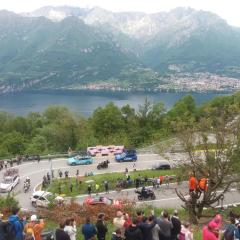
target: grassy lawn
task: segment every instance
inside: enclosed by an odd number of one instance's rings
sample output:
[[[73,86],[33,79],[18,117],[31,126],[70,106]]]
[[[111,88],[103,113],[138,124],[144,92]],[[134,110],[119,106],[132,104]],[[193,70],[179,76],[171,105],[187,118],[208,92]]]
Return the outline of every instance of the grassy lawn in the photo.
[[[74,197],[81,194],[86,194],[87,192],[87,188],[89,184],[92,185],[92,192],[94,193],[96,192],[95,188],[95,184],[99,184],[99,192],[101,192],[105,191],[104,186],[104,181],[107,180],[109,184],[109,190],[115,190],[116,188],[116,183],[118,179],[126,179],[125,173],[107,173],[103,174],[98,175],[85,177],[81,177],[81,183],[77,183],[76,178],[72,178],[64,179],[66,178],[59,179],[55,179],[47,188],[47,190],[57,194],[60,194],[59,190],[59,186],[61,186],[61,194],[64,194],[66,196]],[[151,178],[158,177],[162,175],[164,176],[168,175],[169,176],[176,175],[177,171],[178,170],[172,169],[170,170],[146,170],[130,172],[128,173],[130,176],[132,180],[132,184],[128,184],[126,188],[131,188],[135,186],[133,180],[140,175],[143,179],[146,175],[147,178]],[[70,185],[72,183],[73,187],[73,191],[71,193],[70,189]],[[87,182],[91,180],[91,183]],[[151,185],[151,183],[147,184]]]

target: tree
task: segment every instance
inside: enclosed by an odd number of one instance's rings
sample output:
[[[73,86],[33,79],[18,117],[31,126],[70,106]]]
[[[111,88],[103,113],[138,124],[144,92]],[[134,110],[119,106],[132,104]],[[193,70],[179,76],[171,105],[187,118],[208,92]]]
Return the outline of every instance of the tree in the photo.
[[[179,198],[185,203],[185,207],[189,213],[190,221],[193,223],[197,223],[199,218],[202,216],[203,207],[210,207],[214,204],[217,204],[224,195],[229,189],[232,184],[239,184],[240,180],[239,172],[240,168],[239,160],[240,154],[240,123],[239,118],[237,118],[235,114],[225,116],[224,113],[218,118],[216,124],[216,119],[206,118],[201,119],[194,127],[185,127],[179,131],[179,138],[185,151],[188,155],[188,158],[184,163],[182,174],[185,175],[189,173],[194,174],[198,180],[204,177],[208,179],[208,186],[205,191],[201,191],[199,188],[188,195],[187,194],[176,189],[176,192]]]
[[[46,139],[42,136],[40,135],[36,135],[38,136],[33,137],[33,139],[32,139],[30,144],[27,147],[26,152],[29,154],[42,154],[47,151],[47,143]]]
[[[100,142],[106,141],[106,143],[111,143],[111,136],[117,134],[117,133],[122,131],[124,124],[123,116],[120,109],[111,102],[111,103],[108,104],[103,108],[100,107],[95,110],[90,120],[94,133],[95,137],[99,139]]]
[[[6,127],[7,130],[8,128],[8,131],[15,131],[21,133],[23,135],[28,135],[30,133],[30,129],[25,118],[23,117],[18,116],[14,118],[13,118],[7,122]]]
[[[77,119],[66,107],[60,106],[51,106],[46,109],[43,114],[43,126],[39,131],[42,136],[47,140],[47,145],[49,150],[54,151],[62,152],[67,151],[68,147],[70,146],[73,148],[75,148],[77,144],[78,140],[76,135],[77,125]]]
[[[23,154],[25,150],[25,142],[26,142],[23,136],[18,132],[12,132],[3,136],[4,141],[3,142],[2,144],[3,148],[7,149],[8,153],[15,155],[18,154]]]
[[[176,131],[176,124],[184,124],[187,128],[190,124],[192,127],[196,120],[196,114],[197,110],[194,98],[190,95],[189,95],[182,98],[174,104],[173,108],[167,113],[165,118],[164,119],[164,124],[172,133],[175,129]]]

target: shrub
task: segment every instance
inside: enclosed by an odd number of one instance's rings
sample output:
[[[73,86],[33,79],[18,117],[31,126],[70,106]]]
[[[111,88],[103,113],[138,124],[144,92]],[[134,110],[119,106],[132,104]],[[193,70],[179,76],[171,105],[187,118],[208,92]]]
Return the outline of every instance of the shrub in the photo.
[[[6,197],[2,197],[1,195],[0,200],[0,211],[5,214],[7,214],[7,215],[11,213],[11,209],[14,207],[19,208],[19,204],[18,202],[14,197],[14,196],[9,193]]]

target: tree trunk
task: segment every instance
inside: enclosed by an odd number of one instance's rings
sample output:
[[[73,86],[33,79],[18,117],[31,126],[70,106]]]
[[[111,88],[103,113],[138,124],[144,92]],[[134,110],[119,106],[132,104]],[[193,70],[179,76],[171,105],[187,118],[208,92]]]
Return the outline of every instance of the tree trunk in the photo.
[[[197,215],[197,216],[199,220],[202,216],[203,208],[204,207],[203,204],[200,204],[198,208]]]
[[[198,223],[197,215],[195,209],[195,205],[190,204],[186,207],[188,208],[189,218],[190,223],[194,224],[195,225],[199,224]]]

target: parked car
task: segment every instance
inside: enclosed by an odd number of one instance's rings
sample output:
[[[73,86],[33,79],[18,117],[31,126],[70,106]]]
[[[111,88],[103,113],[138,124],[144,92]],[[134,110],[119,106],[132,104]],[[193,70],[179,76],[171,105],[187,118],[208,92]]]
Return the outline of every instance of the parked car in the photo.
[[[56,196],[53,194],[49,192],[41,191],[38,191],[34,192],[30,199],[31,200],[32,206],[37,207],[43,207],[47,208],[48,207],[50,203],[54,202],[56,204],[62,204],[64,202],[64,198],[60,196]]]
[[[168,163],[159,163],[155,165],[153,165],[152,169],[155,170],[170,170],[171,168],[170,164]]]
[[[105,147],[101,149],[101,152],[102,156],[108,156],[110,153],[109,149],[106,147]]]
[[[106,197],[100,196],[89,197],[91,196],[87,197],[84,201],[84,204],[91,205],[110,205],[118,207],[121,207],[122,205],[121,201],[112,199]]]
[[[115,160],[118,162],[132,161],[136,161],[137,159],[137,157],[136,150],[132,149],[126,149],[122,152],[124,153],[118,154],[115,155]]]
[[[0,184],[0,192],[9,192],[13,190],[20,181],[20,178],[18,174],[18,169],[8,169],[4,174],[3,180]]]
[[[77,156],[69,158],[68,159],[67,163],[69,163],[67,164],[71,166],[80,165],[85,165],[92,164],[93,162],[93,161],[92,157],[87,155],[85,156],[77,155]]]
[[[100,152],[96,147],[88,147],[87,149],[87,153],[92,156],[96,156],[97,153],[101,153]]]
[[[123,145],[121,146],[115,146],[115,150],[114,152],[115,156],[117,154],[122,154],[124,150],[124,146]]]
[[[95,155],[99,154],[103,156],[108,156],[110,154],[121,154],[123,152],[124,148],[124,146],[123,145],[119,146],[111,145],[106,146],[98,145],[99,146],[92,147],[88,147],[87,149],[87,153],[92,156],[97,156]]]

